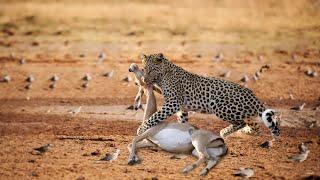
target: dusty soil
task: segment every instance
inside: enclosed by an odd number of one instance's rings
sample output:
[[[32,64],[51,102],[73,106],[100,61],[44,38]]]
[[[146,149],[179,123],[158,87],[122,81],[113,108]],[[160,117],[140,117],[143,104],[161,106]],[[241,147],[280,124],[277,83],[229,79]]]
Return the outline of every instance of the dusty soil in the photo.
[[[138,150],[142,162],[134,166],[127,166],[128,153],[126,147],[133,137],[142,117],[142,111],[125,110],[132,103],[137,89],[133,83],[121,81],[128,73],[129,64],[136,61],[140,66],[139,53],[162,52],[175,63],[189,71],[203,75],[219,77],[223,73],[231,69],[231,75],[226,79],[239,83],[244,74],[250,77],[262,66],[268,64],[271,68],[263,73],[261,79],[256,82],[251,80],[246,84],[268,107],[278,109],[283,115],[281,126],[281,138],[272,148],[263,149],[258,146],[270,137],[266,127],[259,136],[250,136],[236,133],[225,139],[229,149],[228,155],[204,178],[228,179],[235,178],[232,174],[240,167],[251,167],[255,170],[254,179],[297,179],[312,175],[320,176],[320,110],[315,108],[320,105],[320,77],[307,77],[304,72],[310,68],[320,73],[320,50],[319,11],[315,11],[318,5],[309,5],[309,1],[280,1],[265,1],[265,3],[224,1],[201,1],[196,5],[189,1],[182,7],[176,2],[166,1],[146,2],[142,1],[104,2],[97,0],[92,3],[84,0],[77,3],[70,1],[33,1],[27,2],[16,0],[9,3],[0,1],[0,79],[7,74],[13,79],[8,83],[0,82],[0,179],[156,179],[199,179],[200,167],[186,176],[181,173],[182,168],[194,161],[194,157],[186,156],[181,159],[172,159],[172,154],[154,148]],[[217,132],[228,125],[212,115],[196,114],[190,116],[190,123]],[[306,161],[298,163],[288,161],[288,157],[298,152],[298,145],[303,142],[309,147],[310,153]],[[59,140],[60,135],[75,136],[106,137],[109,141],[71,140]],[[117,148],[121,150],[119,158],[113,162],[95,163],[106,153],[114,153]],[[54,144],[44,155],[34,155],[33,149],[48,143]],[[49,89],[49,78],[56,73],[60,78],[55,89]],[[86,89],[82,88],[82,77],[88,72],[93,78]],[[32,89],[28,90],[24,88],[27,84],[25,77],[31,73],[35,78]],[[214,64],[211,59],[220,52],[224,53],[224,60]],[[98,55],[102,50],[108,55],[103,63],[97,63]],[[301,112],[289,108],[307,103]],[[76,116],[67,112],[82,106],[81,110]],[[107,79],[103,74],[114,70],[114,76]],[[98,157],[90,154],[98,149],[101,153]],[[25,64],[18,64],[21,58],[27,59]],[[163,97],[156,95],[161,105]],[[297,56],[296,60],[292,60],[293,53]]]

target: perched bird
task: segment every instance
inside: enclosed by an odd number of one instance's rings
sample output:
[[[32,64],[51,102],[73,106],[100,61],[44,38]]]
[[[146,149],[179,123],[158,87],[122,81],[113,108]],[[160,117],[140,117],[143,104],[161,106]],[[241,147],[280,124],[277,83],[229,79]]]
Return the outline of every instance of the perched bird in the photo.
[[[108,152],[105,156],[105,157],[102,158],[98,161],[107,161],[111,162],[117,159],[120,153],[120,149],[117,149],[116,152],[109,154]]]
[[[85,81],[89,81],[93,78],[89,75],[91,74],[86,73],[84,77],[82,79]]]
[[[21,65],[25,64],[26,63],[26,59],[25,58],[21,58],[19,62]]]
[[[298,57],[298,55],[296,53],[292,53],[291,57],[292,61],[297,61]]]
[[[5,75],[3,78],[2,82],[7,82],[8,84],[11,80],[11,77],[9,75]]]
[[[300,152],[294,155],[289,157],[289,160],[296,162],[302,162],[306,160],[310,151],[307,146],[304,145],[304,143],[301,143],[300,147],[299,145],[299,150]]]
[[[50,78],[50,82],[51,81],[55,82],[59,80],[59,77],[55,74]]]
[[[303,110],[303,109],[306,104],[307,103],[303,103],[302,105],[290,108],[292,109],[290,110],[295,110],[299,111]]]
[[[74,115],[78,114],[81,110],[82,106],[79,106],[79,107],[68,111],[68,113],[69,113],[73,115]]]
[[[28,78],[27,76],[26,81],[31,83],[35,81],[35,77],[34,79],[33,75],[28,75]]]
[[[104,60],[105,62],[106,56],[105,52],[102,51],[99,55],[98,58],[97,63],[99,64],[103,62]]]
[[[122,81],[127,82],[133,81],[131,80],[133,79],[129,76],[126,76],[126,77],[122,79]]]
[[[219,61],[223,60],[224,56],[223,53],[219,53],[211,60],[214,62],[221,62]]]
[[[89,86],[89,82],[87,81],[83,83],[82,86],[84,88],[88,88]]]
[[[54,82],[50,84],[49,87],[51,89],[55,89],[57,85],[56,86],[56,82]]]
[[[28,83],[25,87],[25,89],[29,90],[32,89],[32,83]]]
[[[314,70],[308,69],[310,70],[305,71],[305,75],[309,76],[310,77],[317,77],[317,72]]]
[[[292,93],[289,93],[289,99],[294,100],[295,99]]]
[[[229,78],[231,74],[231,71],[229,70],[224,73],[220,75],[220,77],[227,78]]]
[[[50,147],[54,147],[53,146],[52,144],[46,144],[46,145],[36,148],[34,148],[34,150],[42,154],[48,151]]]
[[[243,79],[242,77],[240,81],[244,82],[248,82],[249,80],[248,76],[246,75],[244,75]]]
[[[238,170],[232,175],[237,176],[238,176],[246,178],[249,178],[254,175],[254,170],[252,168],[248,168],[240,167],[239,170]]]
[[[111,78],[113,75],[114,71],[112,69],[112,71],[104,73],[103,76],[106,77]]]

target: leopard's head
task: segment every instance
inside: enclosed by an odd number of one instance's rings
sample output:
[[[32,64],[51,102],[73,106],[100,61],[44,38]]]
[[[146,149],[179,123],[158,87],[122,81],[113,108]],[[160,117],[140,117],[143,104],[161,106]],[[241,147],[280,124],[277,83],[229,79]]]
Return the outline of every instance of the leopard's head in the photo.
[[[162,53],[158,53],[160,54],[154,54],[148,55],[142,54],[141,57],[143,67],[145,74],[144,80],[147,86],[148,85],[152,85],[152,84],[161,82],[165,69],[165,64],[167,61],[167,60]]]

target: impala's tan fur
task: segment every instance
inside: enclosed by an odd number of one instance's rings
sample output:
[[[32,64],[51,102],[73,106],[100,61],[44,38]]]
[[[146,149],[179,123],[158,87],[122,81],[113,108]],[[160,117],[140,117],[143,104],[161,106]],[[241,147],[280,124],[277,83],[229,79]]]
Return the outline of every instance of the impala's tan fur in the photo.
[[[187,123],[170,123],[162,122],[157,125],[149,129],[143,133],[137,136],[133,139],[132,143],[128,145],[129,154],[129,159],[128,164],[132,165],[138,161],[138,158],[136,154],[136,149],[144,147],[159,147],[151,141],[154,139],[154,135],[166,128],[172,128],[180,130],[184,132],[190,132],[191,143],[185,148],[173,152],[180,153],[188,153],[192,152],[192,154],[198,157],[198,160],[192,164],[187,166],[183,169],[183,173],[187,173],[189,172],[201,164],[206,161],[207,165],[200,173],[200,175],[206,175],[210,169],[214,167],[219,161],[227,152],[227,148],[222,138],[216,135],[209,131],[203,130],[199,130],[195,127]],[[150,86],[145,88],[147,97],[147,101],[142,124],[153,114],[157,111],[156,99],[154,95],[154,87]],[[135,73],[137,80],[143,82],[141,79],[143,76],[136,75],[136,72],[139,72],[139,68],[135,71],[131,71]]]

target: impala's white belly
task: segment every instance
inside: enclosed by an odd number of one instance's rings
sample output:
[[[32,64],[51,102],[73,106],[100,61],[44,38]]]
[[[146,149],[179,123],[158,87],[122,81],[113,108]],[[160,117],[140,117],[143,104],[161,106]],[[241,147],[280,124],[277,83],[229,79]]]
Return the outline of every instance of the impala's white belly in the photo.
[[[152,141],[152,142],[156,144],[162,149],[166,151],[179,153],[180,152],[187,152],[192,150],[193,148],[191,141],[191,137],[188,131],[184,131],[179,129],[171,128],[165,128],[161,130],[151,138],[148,139]]]

